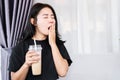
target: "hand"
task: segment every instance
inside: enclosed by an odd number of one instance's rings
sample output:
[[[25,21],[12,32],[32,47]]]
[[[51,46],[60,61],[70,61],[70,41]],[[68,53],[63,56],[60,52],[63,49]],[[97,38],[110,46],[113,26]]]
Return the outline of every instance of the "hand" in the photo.
[[[25,61],[25,65],[26,63],[29,67],[30,66],[34,63],[38,62],[40,59],[40,55],[35,51],[28,51],[26,54]]]
[[[49,31],[49,44],[52,45],[56,43],[56,37],[55,28],[55,24],[54,24],[50,26]]]

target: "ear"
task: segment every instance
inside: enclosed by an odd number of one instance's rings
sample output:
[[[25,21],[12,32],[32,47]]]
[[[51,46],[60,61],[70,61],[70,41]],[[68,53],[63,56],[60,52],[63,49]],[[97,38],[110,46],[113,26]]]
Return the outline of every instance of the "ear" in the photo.
[[[35,23],[35,22],[34,18],[31,18],[30,21],[33,26]]]

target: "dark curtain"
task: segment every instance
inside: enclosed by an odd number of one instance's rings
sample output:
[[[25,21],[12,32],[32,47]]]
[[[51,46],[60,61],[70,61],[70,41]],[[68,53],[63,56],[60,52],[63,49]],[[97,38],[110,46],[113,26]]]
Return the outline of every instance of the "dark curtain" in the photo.
[[[11,48],[15,46],[18,41],[18,40],[21,36],[22,31],[26,28],[28,17],[29,12],[33,2],[33,0],[0,0],[0,52],[1,62],[0,66],[1,64],[2,79],[0,80],[9,80],[8,71],[9,57],[11,52]]]

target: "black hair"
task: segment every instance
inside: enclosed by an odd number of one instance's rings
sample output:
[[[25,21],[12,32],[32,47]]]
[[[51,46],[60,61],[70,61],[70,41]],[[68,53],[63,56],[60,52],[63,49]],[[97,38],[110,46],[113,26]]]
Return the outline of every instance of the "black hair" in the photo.
[[[22,39],[23,41],[32,37],[33,37],[34,34],[35,36],[35,27],[32,23],[31,25],[30,19],[33,18],[36,20],[37,18],[38,13],[44,8],[47,7],[51,9],[53,13],[55,20],[56,24],[55,22],[55,27],[56,31],[55,29],[56,33],[56,40],[60,40],[60,36],[58,32],[58,26],[57,17],[55,12],[53,8],[51,8],[53,7],[48,4],[40,3],[36,3],[36,5],[35,3],[31,9],[28,20],[28,23],[25,30],[24,31],[22,35]]]

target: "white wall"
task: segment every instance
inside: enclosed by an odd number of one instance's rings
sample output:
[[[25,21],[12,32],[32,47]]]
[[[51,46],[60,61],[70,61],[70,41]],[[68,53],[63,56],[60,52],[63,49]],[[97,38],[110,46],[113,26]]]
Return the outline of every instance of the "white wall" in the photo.
[[[119,56],[117,55],[81,55],[83,56],[78,56],[72,60],[74,60],[74,62],[70,68],[70,69],[67,76],[65,78],[59,79],[62,80],[120,80],[120,54]]]
[[[52,5],[54,7],[57,14],[58,19],[59,23],[59,29],[63,39],[67,41],[66,43],[66,47],[73,61],[73,64],[72,64],[66,77],[64,78],[59,79],[62,80],[120,80],[120,39],[120,22],[119,24],[120,18],[120,13],[119,9],[120,9],[118,4],[120,1],[118,0],[51,0],[34,0],[34,3],[39,2],[48,3]]]

